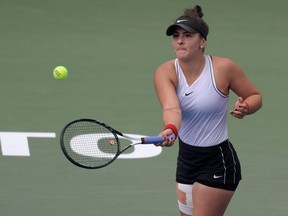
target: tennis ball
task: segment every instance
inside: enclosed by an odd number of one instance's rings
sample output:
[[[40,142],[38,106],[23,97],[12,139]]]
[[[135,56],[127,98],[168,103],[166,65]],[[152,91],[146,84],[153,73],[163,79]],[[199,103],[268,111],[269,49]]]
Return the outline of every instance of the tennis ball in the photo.
[[[62,66],[57,66],[53,71],[53,75],[55,79],[59,80],[63,80],[67,78],[68,76],[68,69],[67,71],[66,67]]]

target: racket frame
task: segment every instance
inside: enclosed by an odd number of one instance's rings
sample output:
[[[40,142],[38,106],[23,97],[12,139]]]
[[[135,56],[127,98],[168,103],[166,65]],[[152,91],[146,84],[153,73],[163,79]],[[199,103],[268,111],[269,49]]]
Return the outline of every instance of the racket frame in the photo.
[[[118,156],[131,147],[140,144],[155,144],[160,143],[164,141],[163,137],[156,136],[152,137],[143,137],[141,139],[137,139],[135,138],[122,133],[106,124],[100,121],[93,119],[85,118],[81,118],[83,119],[78,119],[70,122],[63,128],[60,134],[60,145],[63,153],[68,160],[75,165],[82,168],[89,169],[98,169],[106,166],[110,164],[117,159]],[[96,166],[87,166],[80,163],[79,163],[72,158],[67,151],[64,142],[64,138],[66,130],[72,125],[79,122],[85,122],[83,121],[94,123],[102,126],[109,130],[113,135],[117,143],[117,151],[114,157],[106,163],[102,165]],[[121,150],[120,147],[120,141],[118,135],[131,141],[135,141]],[[170,136],[167,138],[171,138],[174,139],[174,136]],[[146,138],[150,141],[146,142]]]
[[[108,125],[104,123],[94,119],[84,118],[80,119],[78,119],[70,122],[63,128],[60,134],[60,145],[63,153],[68,160],[75,165],[82,168],[89,169],[98,169],[106,166],[110,164],[122,153],[120,150],[120,143],[119,138],[117,135],[123,136],[124,135],[120,132],[114,129]],[[104,164],[96,167],[92,166],[87,166],[80,163],[79,163],[72,158],[67,151],[64,143],[64,139],[65,131],[72,125],[79,122],[83,122],[84,121],[98,124],[106,128],[113,134],[115,139],[117,143],[117,151],[115,155],[111,160]]]

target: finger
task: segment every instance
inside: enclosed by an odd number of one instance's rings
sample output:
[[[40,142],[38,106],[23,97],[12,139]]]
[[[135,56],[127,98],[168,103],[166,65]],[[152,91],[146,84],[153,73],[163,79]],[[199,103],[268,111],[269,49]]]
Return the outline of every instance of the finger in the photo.
[[[163,142],[162,145],[164,147],[170,147],[174,144],[174,140],[171,138],[167,139],[165,139],[167,140]]]
[[[230,114],[234,117],[240,119],[241,119],[245,116],[240,112],[236,111],[230,111]]]
[[[242,97],[238,97],[238,101],[241,103],[245,102],[244,101]]]
[[[238,107],[241,109],[242,112],[245,112],[245,114],[248,112],[248,107],[246,105],[243,106],[242,104],[241,106]],[[245,104],[245,103],[244,103]]]

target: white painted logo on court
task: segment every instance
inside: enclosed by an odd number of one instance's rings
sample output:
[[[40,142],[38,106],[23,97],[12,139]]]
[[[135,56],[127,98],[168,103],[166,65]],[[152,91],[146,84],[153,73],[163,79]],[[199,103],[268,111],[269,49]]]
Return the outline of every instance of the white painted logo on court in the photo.
[[[56,133],[34,132],[0,132],[0,141],[2,153],[3,156],[30,156],[29,139],[34,138],[56,138]],[[135,145],[132,152],[125,153],[121,154],[118,158],[123,159],[129,159],[146,158],[155,157],[161,154],[162,150],[162,147],[157,147],[153,145]],[[79,149],[75,144],[78,138],[80,140],[82,135],[78,135],[73,138],[71,142],[71,148],[76,152],[88,156],[99,155],[100,149],[96,147],[91,151],[85,151]],[[126,134],[134,138],[139,138],[144,137],[144,135],[132,134]],[[119,137],[120,142],[125,141],[127,146],[127,139]],[[61,151],[60,148],[60,143],[59,146],[59,151]],[[92,142],[97,142],[97,139]]]

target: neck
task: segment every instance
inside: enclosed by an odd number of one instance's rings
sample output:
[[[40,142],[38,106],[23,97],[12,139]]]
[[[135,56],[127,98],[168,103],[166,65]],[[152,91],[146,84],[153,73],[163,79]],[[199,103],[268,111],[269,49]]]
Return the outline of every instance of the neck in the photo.
[[[184,73],[187,74],[198,76],[202,71],[204,67],[205,63],[205,59],[204,55],[200,55],[198,56],[193,58],[187,59],[189,60],[182,59],[178,59],[180,65]]]

